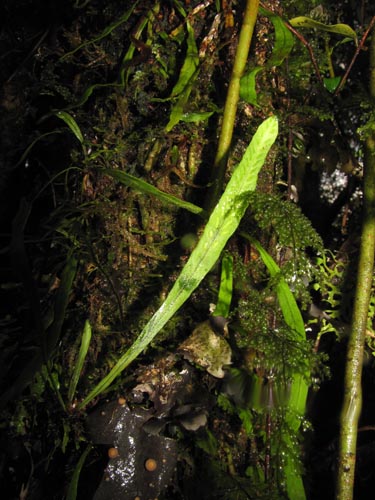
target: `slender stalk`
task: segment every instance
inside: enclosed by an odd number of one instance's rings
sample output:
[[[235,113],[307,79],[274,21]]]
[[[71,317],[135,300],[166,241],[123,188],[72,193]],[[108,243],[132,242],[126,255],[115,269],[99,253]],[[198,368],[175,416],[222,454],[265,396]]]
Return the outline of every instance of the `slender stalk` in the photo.
[[[223,187],[228,156],[229,150],[231,144],[236,115],[240,89],[240,80],[245,69],[259,6],[259,0],[247,0],[241,29],[233,68],[225,105],[217,153],[215,159],[213,173],[212,186],[208,196],[206,207],[210,213],[218,201],[220,197]]]
[[[359,54],[360,54],[364,47],[365,41],[366,41],[369,34],[375,23],[375,16],[373,16],[369,24],[369,25],[364,34],[356,49],[355,53],[349,65],[346,70],[346,71],[339,84],[335,91],[334,96],[337,96],[344,86],[348,78],[352,68]]]
[[[348,348],[345,381],[344,401],[341,416],[341,428],[336,500],[352,500],[353,496],[356,456],[356,449],[358,425],[362,402],[362,390],[361,383],[363,355],[369,303],[373,278],[375,245],[375,133],[373,127],[365,141],[364,178],[364,209],[360,251],[352,325]],[[375,36],[372,36],[370,52],[370,96],[375,99]]]
[[[296,36],[307,49],[309,53],[311,61],[313,65],[317,79],[323,86],[323,78],[320,72],[319,66],[312,48],[308,41],[303,37],[303,35],[287,22],[285,22],[286,27]]]

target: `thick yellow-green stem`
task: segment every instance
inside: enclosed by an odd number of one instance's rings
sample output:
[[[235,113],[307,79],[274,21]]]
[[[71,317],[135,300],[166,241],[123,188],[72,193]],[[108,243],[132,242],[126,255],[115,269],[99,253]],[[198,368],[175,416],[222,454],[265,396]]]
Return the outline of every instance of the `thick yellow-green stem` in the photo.
[[[375,135],[373,123],[365,142],[364,175],[364,209],[359,262],[358,266],[357,281],[351,332],[348,348],[345,381],[344,401],[341,416],[341,433],[336,496],[337,500],[353,500],[358,422],[361,410],[362,398],[362,391],[361,382],[363,355],[369,303],[373,278],[375,245]],[[370,52],[370,90],[371,98],[375,100],[375,37],[373,35]]]
[[[212,176],[212,187],[208,195],[206,207],[210,213],[220,197],[223,187],[227,161],[230,146],[232,139],[239,97],[240,87],[240,81],[245,69],[259,6],[259,0],[247,0],[240,34],[233,68],[225,105],[219,142]]]

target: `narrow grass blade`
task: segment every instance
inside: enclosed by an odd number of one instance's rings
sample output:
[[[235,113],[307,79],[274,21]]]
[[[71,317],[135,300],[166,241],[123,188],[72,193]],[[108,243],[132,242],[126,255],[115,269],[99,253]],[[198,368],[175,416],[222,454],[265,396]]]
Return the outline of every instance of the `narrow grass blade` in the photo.
[[[67,495],[66,496],[66,500],[76,500],[77,498],[78,486],[80,474],[87,457],[93,447],[92,445],[88,445],[84,452],[82,454],[74,470],[72,478],[68,487]]]
[[[128,20],[133,12],[139,1],[135,1],[130,9],[129,9],[118,19],[113,23],[108,26],[106,26],[100,34],[92,39],[88,40],[74,48],[73,50],[65,54],[61,57],[60,62],[68,58],[78,51],[87,46],[95,43],[101,40],[112,33],[115,29]]]
[[[46,333],[46,354],[48,358],[57,344],[65,317],[66,309],[68,304],[74,278],[76,273],[78,262],[74,255],[72,254],[68,256],[67,262],[62,273],[60,285],[57,291],[54,307],[54,319],[50,327]]]
[[[293,373],[288,404],[288,410],[285,418],[289,428],[293,433],[297,433],[301,425],[301,417],[305,414],[308,389],[308,385],[306,381],[310,374],[308,366],[306,366],[305,373]],[[306,340],[304,324],[302,316],[295,299],[288,285],[281,276],[276,286],[276,291],[280,307],[286,323],[294,334],[296,341]],[[298,455],[295,455],[294,446],[291,436],[285,435],[283,438],[287,447],[293,453],[286,453],[284,471],[288,495],[291,500],[304,500],[306,498],[301,474],[298,468]],[[273,259],[260,244],[257,240],[246,235],[242,234],[245,237],[255,246],[259,253],[271,276],[275,277],[280,274],[280,268]]]
[[[189,22],[186,23],[188,33],[187,40],[187,48],[186,57],[184,62],[177,82],[172,91],[171,98],[178,96],[177,102],[173,105],[169,121],[165,129],[168,133],[183,117],[185,105],[188,103],[193,84],[198,75],[199,69],[199,56],[195,38],[195,34],[193,29]]]
[[[60,134],[64,132],[60,129],[49,132],[47,132],[39,136],[34,140],[32,142],[25,150],[20,158],[14,166],[14,168],[18,167],[20,165],[25,162],[31,151],[36,144],[41,140],[47,137],[56,134]]]
[[[279,281],[277,284],[276,290],[279,303],[286,323],[296,335],[296,340],[305,340],[306,338],[304,323],[302,316],[295,299],[288,285],[284,279],[281,276]],[[280,274],[280,268],[273,259],[257,240],[254,239],[243,233],[240,234],[250,241],[255,247],[259,253],[270,274],[271,277],[275,277]]]
[[[187,210],[192,213],[204,216],[205,212],[202,208],[159,190],[159,189],[141,179],[116,169],[103,169],[102,172],[116,179],[125,185],[149,195],[154,196],[164,202],[170,203]]]
[[[69,128],[81,144],[83,144],[84,140],[82,133],[75,119],[68,113],[64,111],[59,111],[55,113],[57,117],[64,121]]]
[[[57,344],[65,317],[66,308],[68,304],[72,285],[76,273],[77,265],[77,260],[73,255],[69,255],[65,267],[62,273],[60,286],[57,292],[54,308],[54,319],[50,327],[45,334],[45,340],[44,344],[30,360],[26,362],[24,367],[20,373],[15,379],[13,383],[8,389],[0,398],[0,408],[4,407],[9,400],[16,399],[21,393],[32,381],[36,374],[49,359]]]
[[[71,381],[69,386],[68,393],[68,400],[71,405],[75,392],[86,357],[90,343],[92,334],[90,322],[86,320],[83,331],[82,336],[81,344],[77,359],[75,365]]]

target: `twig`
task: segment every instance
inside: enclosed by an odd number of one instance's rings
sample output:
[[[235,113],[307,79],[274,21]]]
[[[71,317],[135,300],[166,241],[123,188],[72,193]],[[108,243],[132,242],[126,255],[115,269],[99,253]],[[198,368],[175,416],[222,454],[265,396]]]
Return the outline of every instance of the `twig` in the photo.
[[[368,27],[363,36],[360,42],[357,47],[353,57],[346,71],[339,84],[334,93],[334,96],[337,96],[340,91],[341,91],[347,80],[351,70],[360,52],[363,48],[365,42],[375,22],[375,16],[373,16]]]
[[[320,83],[323,85],[323,79],[320,72],[317,61],[311,46],[308,41],[304,38],[302,34],[298,31],[286,21],[284,21],[284,23],[289,30],[296,36],[307,49],[309,53],[310,57],[311,60],[315,70],[316,75]]]

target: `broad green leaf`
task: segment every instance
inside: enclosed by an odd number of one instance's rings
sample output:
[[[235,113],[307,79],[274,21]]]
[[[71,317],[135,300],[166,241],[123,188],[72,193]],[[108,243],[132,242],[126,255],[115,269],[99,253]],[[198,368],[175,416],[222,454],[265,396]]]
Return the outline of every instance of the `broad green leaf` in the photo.
[[[286,485],[286,489],[288,496],[289,500],[306,500],[306,495],[301,472],[299,463],[297,463],[295,458],[288,454],[285,458],[284,472]],[[292,440],[289,434],[285,433],[284,437],[284,441],[288,449],[293,450],[296,445],[296,441]]]
[[[199,241],[161,307],[157,310],[133,344],[122,356],[110,372],[90,393],[81,404],[82,408],[107,388],[136,357],[145,349],[168,321],[179,309],[190,296],[217,261],[226,243],[236,230],[249,204],[249,193],[255,189],[259,172],[271,147],[276,139],[278,131],[278,120],[273,116],[263,122],[256,132],[241,161],[233,173],[223,194],[210,217]]]
[[[256,67],[250,72],[243,76],[240,81],[240,97],[248,103],[254,105],[258,106],[257,100],[256,83],[256,76],[259,72],[264,70],[266,67]]]
[[[340,83],[341,79],[341,77],[337,76],[338,77],[327,78],[323,78],[323,82],[325,87],[328,91],[332,93],[335,92],[336,89]]]
[[[316,29],[322,31],[334,33],[342,36],[347,37],[357,42],[357,36],[355,32],[349,25],[345,24],[338,24],[330,25],[322,23],[308,17],[302,16],[291,19],[289,22],[293,27]]]
[[[262,7],[259,7],[259,12],[263,15],[268,17],[271,21],[274,27],[275,33],[275,41],[271,56],[271,58],[266,62],[266,66],[269,67],[278,66],[282,64],[284,60],[288,57],[293,47],[294,43],[294,36],[286,26],[282,18],[270,11]]]
[[[240,83],[240,97],[251,105],[258,105],[257,101],[256,82],[256,77],[259,72],[267,68],[281,65],[285,59],[289,56],[294,44],[294,37],[290,31],[289,31],[281,17],[262,7],[259,7],[259,12],[263,15],[269,17],[274,27],[275,33],[275,42],[270,59],[266,61],[265,66],[255,68],[241,78]]]
[[[174,196],[161,191],[152,185],[141,179],[116,169],[103,169],[102,172],[118,180],[123,184],[147,194],[154,196],[164,202],[170,203],[187,210],[195,214],[199,214],[204,216],[205,211],[198,206],[180,199]]]
[[[83,331],[80,349],[78,354],[68,392],[68,399],[69,403],[72,403],[81,372],[84,364],[90,343],[91,339],[91,326],[88,320],[86,320]]]
[[[72,132],[82,145],[84,141],[82,133],[77,123],[73,117],[68,113],[64,111],[58,111],[55,115],[66,123]]]
[[[289,55],[293,47],[294,43],[294,38],[292,34],[286,27],[284,23],[280,17],[274,15],[270,17],[275,29],[275,44],[272,53],[271,58],[267,62],[267,67],[280,66]]]
[[[213,115],[214,111],[210,111],[208,112],[199,112],[185,113],[181,116],[180,120],[187,123],[196,123],[207,120],[209,117]]]

